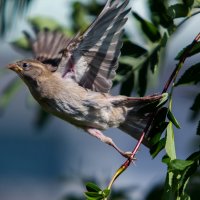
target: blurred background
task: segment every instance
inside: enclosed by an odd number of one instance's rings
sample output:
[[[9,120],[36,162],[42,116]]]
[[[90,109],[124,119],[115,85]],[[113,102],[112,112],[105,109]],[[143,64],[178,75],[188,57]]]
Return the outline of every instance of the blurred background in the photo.
[[[59,119],[44,113],[30,95],[28,89],[14,73],[4,68],[7,64],[31,56],[30,52],[21,50],[26,48],[23,38],[22,30],[32,31],[30,23],[40,26],[62,26],[65,33],[72,34],[90,23],[104,5],[105,1],[94,1],[86,0],[79,2],[71,0],[44,1],[34,0],[24,1],[28,4],[17,5],[9,1],[0,1],[0,12],[1,21],[0,70],[0,200],[35,200],[84,199],[83,194],[85,190],[84,183],[88,181],[95,181],[105,188],[117,168],[123,163],[124,159],[111,148],[86,134],[82,131]],[[166,168],[161,161],[163,155],[162,153],[156,158],[152,159],[147,148],[142,146],[137,155],[137,160],[117,181],[114,186],[113,199],[135,199],[139,200],[152,199],[153,190],[157,192],[161,190],[161,186],[164,181]],[[193,87],[186,86],[176,88],[173,100],[174,105],[173,111],[181,126],[181,130],[175,129],[175,135],[177,155],[180,159],[184,159],[192,152],[199,149],[199,137],[195,134],[200,115],[195,115],[190,109],[193,103],[193,99],[199,91],[199,84]],[[195,15],[185,22],[170,38],[167,43],[159,63],[160,68],[150,77],[145,94],[161,92],[166,81],[176,64],[175,57],[179,51],[191,42],[200,30],[198,25],[200,20],[200,15]],[[110,129],[104,133],[111,137],[123,149],[127,151],[132,150],[137,141],[117,129]],[[146,41],[138,30],[138,24],[130,13],[125,33],[130,40],[144,48],[148,45]],[[146,19],[150,18],[146,0],[136,0],[129,3],[133,10]],[[199,61],[199,54],[186,61],[185,67]],[[117,83],[112,89],[111,94],[118,94],[121,90],[121,84]],[[131,95],[138,95],[136,85],[131,91]],[[80,20],[84,15],[84,23]],[[82,8],[81,4],[88,5]],[[83,13],[87,11],[92,13]]]

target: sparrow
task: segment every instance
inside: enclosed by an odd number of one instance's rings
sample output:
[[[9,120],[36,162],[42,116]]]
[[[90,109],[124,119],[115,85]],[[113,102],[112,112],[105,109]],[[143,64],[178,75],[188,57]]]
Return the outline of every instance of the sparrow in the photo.
[[[9,63],[8,68],[16,72],[28,87],[32,95],[44,110],[78,127],[116,149],[119,153],[125,157],[129,157],[130,153],[121,150],[110,137],[105,136],[102,131],[115,126],[138,140],[143,130],[147,124],[151,115],[161,104],[167,100],[167,93],[142,97],[113,96],[108,92],[112,86],[112,81],[115,76],[122,45],[122,38],[124,30],[124,25],[127,20],[127,15],[131,9],[126,9],[130,0],[119,1],[121,0],[108,0],[105,6],[99,15],[83,34],[79,33],[72,38],[68,38],[63,34],[56,31],[50,31],[47,29],[36,31],[36,37],[34,40],[26,31],[25,34],[32,48],[35,58],[22,60],[10,65]],[[143,144],[148,145],[148,141],[144,140]]]

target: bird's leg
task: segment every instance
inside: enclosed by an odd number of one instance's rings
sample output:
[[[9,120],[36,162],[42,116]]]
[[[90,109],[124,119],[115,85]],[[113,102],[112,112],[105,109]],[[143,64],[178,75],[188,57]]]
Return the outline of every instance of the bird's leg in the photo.
[[[131,154],[131,152],[125,152],[120,149],[113,141],[110,137],[105,136],[100,130],[93,128],[86,128],[85,131],[91,135],[99,139],[103,142],[115,148],[120,154],[126,158],[130,158]]]

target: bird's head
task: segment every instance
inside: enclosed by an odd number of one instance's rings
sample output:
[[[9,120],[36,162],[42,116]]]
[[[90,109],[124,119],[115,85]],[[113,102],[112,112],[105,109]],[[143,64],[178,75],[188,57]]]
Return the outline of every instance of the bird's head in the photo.
[[[37,87],[39,83],[42,79],[48,78],[52,73],[52,71],[45,65],[39,61],[37,60],[32,60],[28,59],[26,60],[18,61],[18,62],[11,64],[8,65],[8,68],[16,72],[22,80],[26,83],[29,88]]]

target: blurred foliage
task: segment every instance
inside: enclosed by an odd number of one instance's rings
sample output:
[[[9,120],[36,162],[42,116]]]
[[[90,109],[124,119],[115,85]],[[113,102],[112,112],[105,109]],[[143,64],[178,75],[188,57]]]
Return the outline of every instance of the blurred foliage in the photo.
[[[114,80],[113,86],[120,85],[120,94],[129,96],[133,91],[137,92],[139,96],[145,95],[147,89],[153,80],[157,79],[159,74],[155,72],[161,70],[161,65],[166,48],[166,44],[170,40],[172,35],[189,19],[200,12],[200,4],[199,0],[147,0],[150,15],[150,19],[144,19],[140,14],[135,11],[129,16],[139,25],[137,31],[138,31],[144,43],[143,45],[137,44],[133,41],[125,33],[124,40],[124,44],[122,48],[119,66],[117,70],[117,74]],[[174,85],[170,92],[169,104],[168,108],[163,108],[158,111],[150,131],[149,136],[151,144],[151,148],[150,152],[153,158],[157,156],[161,150],[165,149],[166,154],[162,160],[167,166],[166,180],[163,191],[163,199],[169,200],[170,199],[189,200],[188,192],[192,196],[193,194],[187,191],[192,191],[191,186],[193,184],[192,179],[199,166],[200,160],[200,152],[198,151],[193,153],[185,160],[178,159],[175,151],[174,132],[175,134],[174,126],[180,128],[179,124],[172,112],[172,105]],[[85,30],[95,16],[102,9],[103,5],[94,0],[87,3],[75,1],[72,5],[72,26],[67,29],[63,27],[56,21],[42,17],[29,18],[28,22],[33,29],[40,29],[47,27],[51,30],[58,30],[69,36],[76,32]],[[199,87],[200,78],[200,62],[190,65],[176,83],[173,84],[177,87],[187,85]],[[13,95],[19,88],[19,83],[14,79],[4,90],[1,95],[0,106],[4,108],[7,106]],[[102,190],[97,186],[93,184],[88,186],[86,194],[88,199],[102,199],[110,193],[106,188]],[[10,1],[6,1],[0,0],[0,4],[1,22],[0,26],[1,36],[5,33],[6,28],[11,26],[9,21],[5,20],[7,14],[6,9],[7,5]],[[24,50],[31,50],[25,36],[13,42],[12,45],[16,48]],[[31,2],[30,1],[14,1],[17,9],[12,14],[13,18],[23,10],[26,10],[27,6]],[[191,104],[191,109],[197,118],[200,112],[200,94],[198,93]],[[39,127],[43,126],[49,118],[47,114],[40,110],[38,112],[37,123]],[[200,43],[198,41],[186,57],[192,57],[200,52]],[[182,56],[188,48],[187,46],[177,54],[176,58],[179,62]],[[197,130],[197,134],[200,135],[200,122],[198,122]],[[121,199],[128,199],[121,192]],[[68,199],[79,199],[73,196]],[[166,129],[166,134],[162,134]],[[21,4],[18,2],[27,2]],[[147,199],[151,199],[150,195]],[[112,190],[111,195],[114,194]]]
[[[26,12],[28,8],[33,0],[14,0],[16,1],[8,0],[0,0],[0,36],[4,36],[11,28],[14,24],[15,26],[19,18],[21,18]]]

